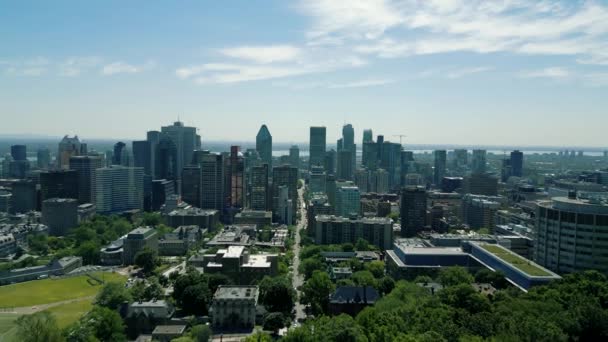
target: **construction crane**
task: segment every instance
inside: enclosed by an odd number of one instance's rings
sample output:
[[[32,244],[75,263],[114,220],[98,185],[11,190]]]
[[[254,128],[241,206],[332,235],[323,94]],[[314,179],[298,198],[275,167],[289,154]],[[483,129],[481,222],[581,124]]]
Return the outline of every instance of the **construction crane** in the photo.
[[[392,135],[395,137],[399,137],[400,139],[400,143],[402,146],[402,138],[407,137],[406,135],[400,134],[398,135]]]

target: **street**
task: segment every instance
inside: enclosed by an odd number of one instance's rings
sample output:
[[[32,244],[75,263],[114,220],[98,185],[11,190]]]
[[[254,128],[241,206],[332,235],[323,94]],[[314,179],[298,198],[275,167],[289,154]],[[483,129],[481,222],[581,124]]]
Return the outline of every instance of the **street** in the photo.
[[[304,192],[304,186],[298,190],[298,194],[300,206],[301,220],[296,224],[295,241],[293,252],[294,252],[293,269],[293,285],[297,292],[298,299],[295,304],[295,317],[297,322],[306,318],[304,307],[300,302],[301,295],[300,286],[303,285],[304,279],[303,275],[299,271],[300,260],[299,256],[301,247],[300,231],[306,228],[307,222],[306,207],[303,196]]]

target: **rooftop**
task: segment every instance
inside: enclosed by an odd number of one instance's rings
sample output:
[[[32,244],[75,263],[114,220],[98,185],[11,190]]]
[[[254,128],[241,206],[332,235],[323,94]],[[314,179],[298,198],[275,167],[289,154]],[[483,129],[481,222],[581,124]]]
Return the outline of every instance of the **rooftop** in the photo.
[[[187,326],[183,325],[158,325],[151,334],[156,335],[160,335],[164,334],[173,335],[179,335],[183,334]]]
[[[220,285],[216,291],[214,295],[214,299],[255,299],[257,302],[258,292],[258,286],[228,286]]]
[[[497,245],[485,244],[480,244],[480,247],[502,260],[523,272],[529,275],[534,276],[552,276],[552,274],[548,272],[537,266],[530,261],[502,247]]]

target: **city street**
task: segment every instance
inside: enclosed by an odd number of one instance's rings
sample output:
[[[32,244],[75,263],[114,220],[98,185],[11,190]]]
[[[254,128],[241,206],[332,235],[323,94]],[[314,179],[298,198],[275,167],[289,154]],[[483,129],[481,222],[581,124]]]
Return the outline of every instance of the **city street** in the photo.
[[[301,245],[300,231],[306,228],[307,223],[306,206],[303,196],[304,192],[304,185],[298,192],[300,206],[299,211],[300,209],[301,218],[296,227],[294,248],[293,273],[293,285],[296,290],[298,295],[298,299],[295,305],[296,316],[296,322],[306,318],[304,307],[305,306],[300,303],[301,293],[298,288],[304,283],[304,277],[299,271],[300,258],[299,257]]]

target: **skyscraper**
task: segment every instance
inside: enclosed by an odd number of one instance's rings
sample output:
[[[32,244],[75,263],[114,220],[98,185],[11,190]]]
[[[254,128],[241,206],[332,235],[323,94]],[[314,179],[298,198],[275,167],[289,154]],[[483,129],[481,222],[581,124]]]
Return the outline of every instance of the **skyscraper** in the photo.
[[[445,175],[446,171],[446,161],[447,157],[446,150],[434,150],[434,178],[433,178],[435,186],[440,186],[442,180]]]
[[[337,178],[341,180],[353,180],[354,169],[352,161],[353,153],[349,150],[343,149],[338,152],[337,174]]]
[[[363,131],[362,150],[362,164],[363,166],[367,166],[367,159],[368,155],[367,150],[368,146],[367,143],[373,143],[373,133],[371,129],[366,129]]]
[[[416,187],[408,186],[402,189],[401,198],[401,237],[413,237],[424,228],[426,221],[427,198],[427,194],[424,187]]]
[[[11,148],[11,155],[14,161],[26,161],[27,159],[27,149],[25,145],[12,145]]]
[[[176,170],[175,179],[179,179],[181,176],[181,171],[185,165],[189,165],[192,159],[193,151],[200,148],[200,136],[197,135],[195,127],[184,126],[182,122],[178,121],[173,124],[174,125],[161,127],[161,132],[169,138],[174,144],[176,151]]]
[[[240,146],[231,146],[230,154],[225,161],[225,174],[227,195],[226,200],[226,207],[229,208],[235,209],[244,207],[245,195],[245,179],[244,158],[242,154],[239,150]]]
[[[155,158],[155,175],[154,179],[165,179],[174,181],[178,179],[178,174],[181,170],[178,163],[179,153],[173,140],[162,133],[158,142],[156,145]]]
[[[336,172],[336,163],[337,155],[336,150],[332,149],[328,151],[327,151],[324,156],[323,164],[319,166],[324,168],[327,174],[332,174],[333,176]]]
[[[266,125],[264,123],[259,130],[256,137],[256,148],[262,161],[262,163],[266,163],[271,170],[272,168],[272,136],[269,131]]]
[[[225,195],[224,194],[225,179],[224,172],[225,173],[223,156],[220,154],[208,152],[199,156],[200,160],[198,162],[201,168],[201,186],[202,190],[201,197],[201,209],[215,209],[221,212],[224,206]]]
[[[127,157],[123,155],[126,154],[126,144],[122,142],[117,142],[114,146],[113,150],[112,161],[112,165],[119,165],[128,166],[123,163],[125,157]]]
[[[294,145],[290,147],[289,152],[289,158],[291,166],[295,167],[299,169],[300,167],[300,162],[299,147],[296,145]]]
[[[454,168],[458,170],[460,170],[465,169],[468,163],[468,151],[465,149],[455,149],[454,152]]]
[[[251,171],[251,183],[250,206],[251,210],[262,210],[264,211],[269,210],[270,197],[269,190],[269,168],[268,164],[263,164],[258,166],[254,166]]]
[[[41,201],[52,198],[66,198],[79,199],[78,181],[78,172],[74,170],[56,170],[52,171],[40,172],[40,189]],[[65,166],[69,168],[69,164]]]
[[[516,150],[512,152],[511,151],[510,157],[511,175],[515,177],[522,177],[523,175],[523,154],[520,150]]]
[[[310,127],[309,154],[309,169],[314,165],[319,165],[323,166],[326,149],[326,127],[318,127],[314,126]]]
[[[144,173],[149,176],[153,175],[152,174],[152,156],[151,145],[149,141],[145,140],[141,141],[132,141],[133,163],[134,167],[140,167],[144,168]]]
[[[472,165],[472,173],[477,174],[481,174],[486,172],[486,152],[485,150],[481,150],[477,149],[479,150],[473,150]]]
[[[355,186],[341,186],[336,189],[336,195],[335,202],[336,200],[335,215],[338,216],[351,218],[355,218],[359,216],[360,208],[360,195],[359,188]]]
[[[296,168],[286,165],[281,166],[273,168],[273,180],[272,184],[273,194],[272,192],[273,200],[273,210],[275,217],[278,212],[279,208],[278,198],[280,186],[287,186],[288,190],[288,196],[291,201],[292,207],[292,212],[295,213],[296,212],[297,200],[298,196],[297,191],[298,174],[298,170]]]
[[[49,168],[51,162],[51,158],[49,149],[47,148],[39,148],[37,152],[37,165],[39,169],[45,170]]]
[[[182,170],[181,185],[181,196],[183,201],[193,206],[200,208],[201,204],[202,184],[202,178],[201,167],[198,165],[191,165],[186,167]]]
[[[75,156],[81,155],[83,147],[77,135],[71,138],[66,135],[61,141],[58,146],[57,163],[57,167],[61,169],[69,169],[69,161],[70,157]]]
[[[101,168],[96,170],[96,210],[100,213],[113,213],[136,209],[143,210],[143,199],[144,173],[143,168],[128,167],[120,166],[114,166]]]
[[[80,204],[87,203],[95,203],[96,198],[95,193],[96,188],[95,185],[96,170],[104,166],[101,157],[95,156],[71,156],[69,166],[71,170],[77,171],[78,175],[78,201]]]

